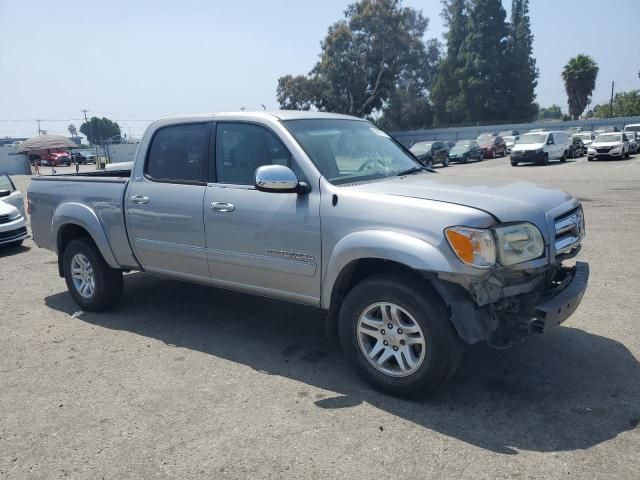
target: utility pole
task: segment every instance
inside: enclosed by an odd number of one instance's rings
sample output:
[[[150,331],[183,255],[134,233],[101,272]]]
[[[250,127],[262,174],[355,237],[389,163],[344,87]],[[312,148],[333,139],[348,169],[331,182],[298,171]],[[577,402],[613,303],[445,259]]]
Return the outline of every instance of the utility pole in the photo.
[[[613,109],[612,107],[614,95],[614,81],[612,81],[611,93],[609,109],[609,116],[612,117],[613,117]]]
[[[40,124],[41,120],[39,119],[35,120],[37,121],[38,127],[38,135],[41,135],[41,131]]]

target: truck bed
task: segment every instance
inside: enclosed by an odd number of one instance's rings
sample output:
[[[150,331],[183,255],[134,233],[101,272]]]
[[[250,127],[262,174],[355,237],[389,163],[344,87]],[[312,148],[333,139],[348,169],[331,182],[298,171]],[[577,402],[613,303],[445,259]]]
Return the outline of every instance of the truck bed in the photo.
[[[130,172],[113,171],[107,172],[100,171],[77,174],[69,174],[33,177],[28,189],[28,201],[31,212],[31,223],[34,240],[38,246],[56,251],[59,238],[54,238],[54,231],[68,221],[84,220],[87,224],[85,229],[94,235],[92,228],[102,230],[105,239],[118,265],[127,268],[137,268],[137,262],[132,252],[127,234],[124,215],[124,197],[128,184]]]

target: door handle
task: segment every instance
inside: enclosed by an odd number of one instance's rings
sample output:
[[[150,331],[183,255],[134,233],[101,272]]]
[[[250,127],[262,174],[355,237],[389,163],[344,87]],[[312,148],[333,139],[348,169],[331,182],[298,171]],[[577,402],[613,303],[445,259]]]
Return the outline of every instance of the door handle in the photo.
[[[220,212],[225,212],[223,213],[231,212],[235,210],[235,206],[234,205],[230,203],[220,202],[213,202],[210,204],[210,208],[215,211]]]
[[[146,204],[149,202],[149,198],[145,196],[141,195],[135,195],[130,197],[131,202],[135,204]]]

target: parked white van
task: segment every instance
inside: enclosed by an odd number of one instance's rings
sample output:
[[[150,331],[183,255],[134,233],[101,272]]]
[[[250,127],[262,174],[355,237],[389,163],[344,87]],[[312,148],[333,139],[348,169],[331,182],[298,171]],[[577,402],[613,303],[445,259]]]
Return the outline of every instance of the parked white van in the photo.
[[[625,131],[632,131],[637,132],[640,136],[640,123],[636,123],[638,124],[629,124],[625,125],[624,130]]]
[[[521,135],[518,141],[511,150],[511,165],[516,166],[520,163],[537,163],[548,164],[551,159],[558,159],[562,162],[566,161],[569,150],[570,139],[568,133],[561,131],[549,131],[547,132],[531,132]]]

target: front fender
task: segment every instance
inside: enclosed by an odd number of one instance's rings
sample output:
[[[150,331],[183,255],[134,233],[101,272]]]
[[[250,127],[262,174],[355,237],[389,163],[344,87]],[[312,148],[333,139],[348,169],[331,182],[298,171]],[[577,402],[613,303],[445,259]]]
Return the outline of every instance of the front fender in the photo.
[[[322,287],[321,300],[321,308],[329,309],[331,296],[335,283],[343,269],[353,261],[361,259],[372,258],[393,261],[419,271],[450,272],[454,271],[453,267],[444,255],[434,246],[423,240],[399,232],[371,230],[351,233],[338,241],[333,250],[326,268]]]
[[[79,226],[86,230],[98,248],[104,259],[111,268],[121,268],[116,260],[102,224],[95,211],[83,204],[70,202],[59,205],[54,212],[52,217],[51,234],[51,238],[56,240],[56,252],[60,254],[59,250],[60,244],[60,235],[64,226],[71,224]]]

